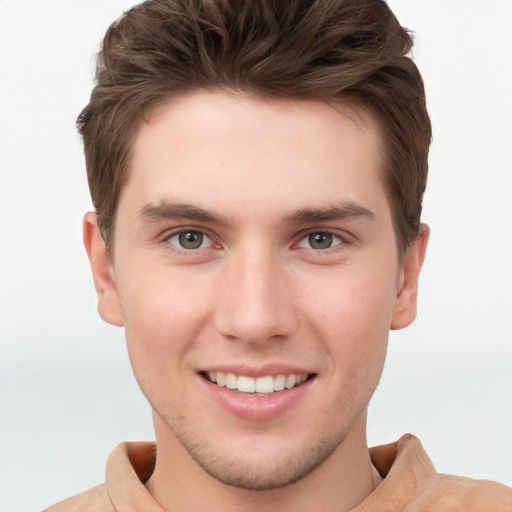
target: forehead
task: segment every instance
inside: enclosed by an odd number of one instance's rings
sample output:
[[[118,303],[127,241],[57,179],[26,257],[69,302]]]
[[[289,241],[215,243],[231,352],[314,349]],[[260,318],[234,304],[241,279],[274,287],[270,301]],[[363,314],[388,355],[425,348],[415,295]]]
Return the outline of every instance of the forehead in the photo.
[[[263,204],[273,210],[288,210],[343,201],[374,202],[377,196],[384,199],[381,176],[381,138],[376,120],[369,110],[360,105],[339,101],[329,103],[313,100],[265,99],[244,94],[212,91],[202,91],[177,96],[154,110],[148,120],[141,125],[134,139],[129,178],[121,194],[120,206],[127,195],[140,206],[170,199],[191,202],[206,209],[221,208],[226,217],[239,206],[258,208]]]

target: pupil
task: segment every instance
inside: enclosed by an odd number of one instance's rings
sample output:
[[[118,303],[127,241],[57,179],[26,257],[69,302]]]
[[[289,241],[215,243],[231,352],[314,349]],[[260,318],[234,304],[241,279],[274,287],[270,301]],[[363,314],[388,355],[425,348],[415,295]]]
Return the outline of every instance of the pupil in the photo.
[[[317,249],[325,249],[331,247],[332,243],[332,235],[328,233],[316,233],[309,235],[309,242],[312,248]]]
[[[203,237],[202,233],[192,231],[190,232],[184,232],[179,235],[179,241],[181,246],[186,249],[195,249],[201,246],[203,241]]]

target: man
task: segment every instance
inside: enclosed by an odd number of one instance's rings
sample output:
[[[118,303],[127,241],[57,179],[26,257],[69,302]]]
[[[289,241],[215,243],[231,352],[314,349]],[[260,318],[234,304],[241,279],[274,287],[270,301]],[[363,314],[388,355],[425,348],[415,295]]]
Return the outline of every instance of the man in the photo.
[[[363,511],[408,510],[512,510],[512,490],[499,484],[438,475],[417,439],[409,435],[392,444],[368,450],[366,440],[366,409],[384,365],[389,330],[407,327],[415,318],[417,285],[430,231],[420,220],[431,132],[421,77],[407,54],[413,42],[383,1],[376,0],[298,1],[154,0],[130,10],[108,30],[98,64],[97,85],[78,122],[84,142],[90,190],[96,211],[84,217],[84,239],[95,281],[100,315],[110,324],[124,326],[134,374],[153,409],[156,443],[124,444],[115,449],[107,465],[106,483],[48,510],[228,511],[232,510]]]

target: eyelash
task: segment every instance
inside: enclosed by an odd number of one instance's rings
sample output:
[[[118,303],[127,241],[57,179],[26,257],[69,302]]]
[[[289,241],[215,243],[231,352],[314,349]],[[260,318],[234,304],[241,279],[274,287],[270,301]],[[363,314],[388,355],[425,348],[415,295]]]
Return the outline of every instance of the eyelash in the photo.
[[[171,245],[173,251],[186,255],[191,255],[196,254],[202,249],[207,249],[216,245],[216,248],[221,248],[221,244],[216,244],[212,236],[203,229],[195,228],[180,228],[166,234],[163,241]],[[350,245],[347,237],[328,229],[323,230],[319,229],[314,229],[300,234],[300,238],[298,242],[293,245],[296,247],[312,251],[317,254],[330,252],[340,246]],[[188,235],[186,234],[197,234],[203,237],[198,247],[192,248],[187,248],[180,246],[179,237]],[[324,235],[333,242],[328,247],[322,248],[315,248],[310,245],[306,247],[307,239],[313,235]],[[210,242],[206,248],[203,244],[208,240]],[[171,241],[178,236],[178,240],[174,243]]]
[[[346,238],[340,234],[331,230],[325,229],[326,230],[318,229],[314,229],[316,230],[311,230],[302,234],[300,240],[296,245],[300,247],[314,251],[316,253],[323,253],[335,248],[341,245],[346,245],[348,242]],[[323,248],[305,247],[301,245],[313,235],[325,235],[331,238],[332,243],[329,247]]]
[[[208,246],[212,246],[217,245],[220,249],[220,245],[215,243],[211,235],[210,235],[202,229],[194,228],[180,228],[180,229],[167,233],[163,240],[165,242],[172,246],[172,250],[179,253],[186,255],[192,255],[200,251],[198,250],[210,248],[208,247],[203,247],[203,244],[209,240]],[[183,235],[187,235],[189,234],[198,234],[203,238],[199,247],[195,248],[187,248],[180,246],[178,240]],[[171,240],[175,238],[178,237],[177,243],[173,243]]]

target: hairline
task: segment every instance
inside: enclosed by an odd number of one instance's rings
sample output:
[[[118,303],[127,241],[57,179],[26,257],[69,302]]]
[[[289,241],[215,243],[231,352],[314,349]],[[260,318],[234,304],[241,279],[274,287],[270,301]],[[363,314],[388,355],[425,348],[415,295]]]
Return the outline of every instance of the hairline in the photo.
[[[219,92],[237,98],[246,98],[267,101],[308,101],[324,103],[355,123],[366,123],[360,111],[366,111],[373,118],[380,143],[380,164],[379,175],[392,217],[393,230],[399,261],[403,261],[407,248],[413,240],[407,243],[397,224],[396,208],[389,189],[389,161],[390,143],[385,136],[386,130],[386,124],[379,109],[373,106],[360,94],[342,91],[337,95],[331,95],[323,97],[319,95],[294,95],[283,93],[274,93],[262,92],[255,89],[221,85],[193,87],[176,91],[171,91],[153,102],[148,101],[139,114],[132,125],[126,145],[126,159],[127,163],[121,174],[120,186],[115,201],[115,206],[106,233],[102,229],[101,234],[108,252],[113,258],[113,240],[115,236],[116,218],[121,195],[129,180],[132,168],[134,142],[143,125],[149,123],[154,116],[172,102],[181,97],[204,92]],[[343,109],[335,108],[343,104]]]

